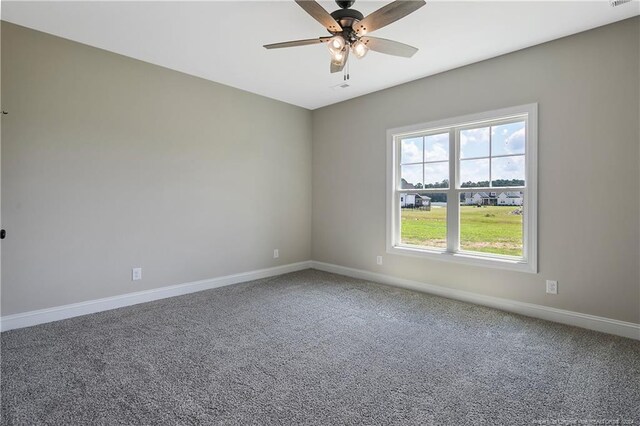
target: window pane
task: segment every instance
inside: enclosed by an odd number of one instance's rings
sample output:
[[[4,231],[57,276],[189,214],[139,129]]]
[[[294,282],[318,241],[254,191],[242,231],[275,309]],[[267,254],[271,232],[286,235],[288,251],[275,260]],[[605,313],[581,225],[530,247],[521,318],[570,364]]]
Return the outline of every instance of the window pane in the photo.
[[[447,213],[446,203],[447,197],[445,193],[430,193],[426,194],[400,194],[401,218],[401,229],[400,244],[432,248],[446,249],[447,245],[446,237],[447,231],[446,221]]]
[[[460,177],[461,187],[489,187],[489,159],[483,159],[479,160],[460,160]]]
[[[492,177],[492,186],[500,187],[501,186],[523,186],[525,183],[525,156],[519,154],[518,156],[502,157],[492,159],[492,167],[491,171]]]
[[[423,164],[418,164],[416,165],[409,165],[401,166],[401,188],[407,189],[418,188],[422,188],[423,170]]]
[[[489,127],[484,127],[486,128],[470,129],[460,131],[460,158],[487,157],[489,156]]]
[[[412,163],[420,163],[424,161],[423,150],[423,140],[423,137],[404,139],[401,142],[401,164]]]
[[[523,192],[498,191],[494,193],[465,193],[475,195],[474,200],[480,203],[471,202],[465,197],[460,206],[460,246],[461,250],[476,252],[523,257]]]
[[[425,161],[429,162],[434,161],[445,161],[449,159],[449,133],[445,133],[443,134],[433,135],[425,137]]]
[[[521,154],[525,154],[525,121],[496,126],[492,126],[492,136],[491,147],[493,156],[500,155]]]
[[[449,162],[441,162],[439,163],[429,163],[425,164],[425,188],[449,188]]]

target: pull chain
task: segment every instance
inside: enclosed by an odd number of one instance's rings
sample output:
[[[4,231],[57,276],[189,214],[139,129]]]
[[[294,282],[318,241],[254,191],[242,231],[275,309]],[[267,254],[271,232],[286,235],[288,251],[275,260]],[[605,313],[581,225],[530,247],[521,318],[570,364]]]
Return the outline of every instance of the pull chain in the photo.
[[[348,81],[350,79],[349,68],[349,62],[347,57],[347,61],[344,68],[343,69],[343,79],[344,81]]]

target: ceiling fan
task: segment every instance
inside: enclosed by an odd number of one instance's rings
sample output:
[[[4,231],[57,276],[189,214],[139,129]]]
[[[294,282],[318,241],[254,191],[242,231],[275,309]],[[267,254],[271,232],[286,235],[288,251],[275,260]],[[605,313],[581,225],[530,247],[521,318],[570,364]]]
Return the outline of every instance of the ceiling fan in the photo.
[[[331,36],[263,45],[267,49],[282,48],[327,43],[331,56],[330,72],[333,73],[342,71],[347,63],[350,51],[359,59],[364,57],[369,50],[391,55],[405,57],[411,57],[417,52],[417,48],[398,42],[381,38],[367,36],[372,32],[392,23],[408,15],[426,4],[425,0],[397,0],[375,11],[365,18],[361,12],[350,8],[356,0],[335,0],[340,9],[330,13],[314,0],[294,0],[298,5],[327,29]]]

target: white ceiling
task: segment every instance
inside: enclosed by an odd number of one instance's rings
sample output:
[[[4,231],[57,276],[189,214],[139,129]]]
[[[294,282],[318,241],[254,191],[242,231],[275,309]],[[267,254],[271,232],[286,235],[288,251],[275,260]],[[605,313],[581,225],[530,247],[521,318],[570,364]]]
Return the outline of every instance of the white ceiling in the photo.
[[[614,8],[605,0],[590,1],[512,1],[490,2],[430,1],[415,13],[372,34],[414,45],[421,49],[412,59],[398,58],[371,52],[362,60],[350,60],[351,81],[348,89],[330,88],[343,82],[342,74],[329,74],[329,54],[325,45],[317,45],[267,51],[262,44],[323,36],[328,33],[292,1],[256,1],[171,2],[165,1],[122,2],[86,1],[64,2],[2,1],[2,19],[14,23],[231,86],[307,108],[313,109],[475,62],[640,14],[640,4],[637,0]],[[367,15],[388,2],[357,1],[353,7]],[[338,8],[333,1],[320,1],[329,12]]]

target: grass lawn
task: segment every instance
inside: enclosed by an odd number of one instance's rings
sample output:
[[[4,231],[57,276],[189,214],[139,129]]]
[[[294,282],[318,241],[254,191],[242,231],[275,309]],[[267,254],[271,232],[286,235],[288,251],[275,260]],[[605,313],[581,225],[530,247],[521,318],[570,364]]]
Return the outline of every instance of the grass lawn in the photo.
[[[487,206],[483,207],[467,206],[460,206],[460,245],[463,250],[515,256],[522,256],[522,240],[523,236],[522,221],[522,216],[511,212],[520,208],[515,206]],[[446,208],[434,206],[430,211],[411,209],[402,209],[401,216],[401,241],[406,244],[442,248],[446,248]]]

